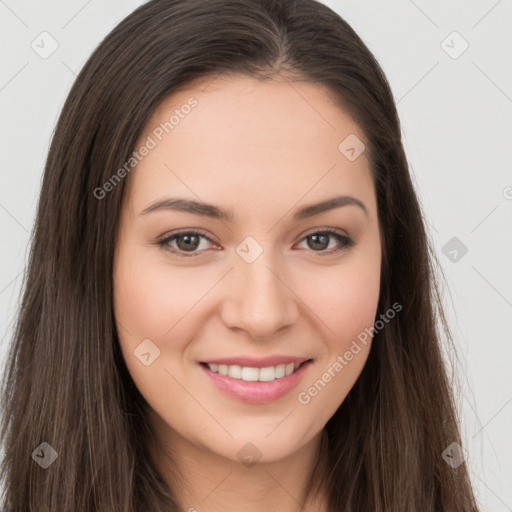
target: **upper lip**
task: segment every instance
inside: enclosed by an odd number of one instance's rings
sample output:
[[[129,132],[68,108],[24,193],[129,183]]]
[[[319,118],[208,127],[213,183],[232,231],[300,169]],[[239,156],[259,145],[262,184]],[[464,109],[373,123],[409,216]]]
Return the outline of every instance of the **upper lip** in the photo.
[[[238,365],[244,367],[249,367],[262,368],[276,366],[282,364],[296,363],[300,364],[312,358],[298,357],[282,355],[278,355],[274,356],[269,356],[264,358],[242,357],[232,357],[212,359],[205,361],[200,361],[209,364]]]

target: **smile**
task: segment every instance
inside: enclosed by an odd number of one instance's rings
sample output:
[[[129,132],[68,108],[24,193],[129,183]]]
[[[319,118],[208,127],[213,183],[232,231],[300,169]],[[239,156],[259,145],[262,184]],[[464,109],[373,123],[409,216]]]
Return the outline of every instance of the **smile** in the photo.
[[[237,400],[253,403],[268,403],[285,396],[297,386],[312,362],[311,358],[301,363],[280,364],[261,368],[209,363],[199,363],[200,367],[214,386],[225,394]]]
[[[236,365],[214,364],[204,363],[211,371],[224,376],[228,376],[234,379],[241,380],[248,382],[253,382],[257,381],[264,382],[270,382],[290,375],[300,367],[303,363],[293,363],[283,364],[261,368]]]

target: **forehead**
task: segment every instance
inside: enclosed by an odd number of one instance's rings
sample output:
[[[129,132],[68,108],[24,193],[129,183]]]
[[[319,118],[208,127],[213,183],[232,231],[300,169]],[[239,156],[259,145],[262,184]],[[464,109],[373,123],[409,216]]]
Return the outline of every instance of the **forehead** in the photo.
[[[199,198],[211,203],[230,199],[257,201],[261,207],[271,201],[281,200],[284,204],[295,203],[306,195],[309,202],[335,192],[353,194],[372,203],[373,186],[365,153],[352,162],[338,148],[348,137],[355,137],[363,143],[365,135],[348,114],[335,104],[329,90],[324,86],[302,81],[277,78],[264,81],[244,76],[221,76],[197,81],[167,97],[152,115],[137,143],[137,148],[151,141],[153,148],[138,164],[130,177],[129,193],[132,201],[141,208],[148,202],[169,193]]]

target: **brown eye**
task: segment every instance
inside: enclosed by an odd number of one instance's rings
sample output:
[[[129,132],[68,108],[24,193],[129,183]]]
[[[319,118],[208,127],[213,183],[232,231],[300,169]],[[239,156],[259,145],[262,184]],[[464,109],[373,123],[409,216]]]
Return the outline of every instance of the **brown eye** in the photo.
[[[331,254],[342,250],[346,250],[355,245],[355,240],[347,236],[332,230],[326,230],[322,231],[319,231],[309,234],[301,240],[307,240],[308,247],[314,251],[327,254]],[[338,239],[339,247],[326,251],[332,238]]]
[[[320,233],[318,234],[314,234],[307,237],[313,243],[309,244],[312,249],[321,249],[319,250],[327,249],[331,236],[328,234],[324,233]]]
[[[183,257],[197,256],[207,248],[204,247],[200,248],[202,239],[213,244],[211,239],[202,233],[195,231],[182,231],[184,232],[175,233],[156,242],[163,249]],[[355,244],[355,240],[345,235],[333,230],[323,230],[314,232],[304,237],[301,242],[306,241],[309,249],[320,254],[326,255],[349,249]],[[327,250],[332,239],[338,240],[338,246],[331,250]]]
[[[200,247],[202,239],[213,243],[209,238],[201,233],[194,231],[187,231],[185,232],[176,233],[157,242],[157,244],[164,249],[185,257],[198,255],[201,251],[196,251]],[[176,242],[176,247],[170,244]],[[190,254],[183,254],[188,253]]]
[[[180,250],[191,251],[195,250],[199,246],[200,240],[199,236],[195,234],[183,234],[176,236],[177,245]]]

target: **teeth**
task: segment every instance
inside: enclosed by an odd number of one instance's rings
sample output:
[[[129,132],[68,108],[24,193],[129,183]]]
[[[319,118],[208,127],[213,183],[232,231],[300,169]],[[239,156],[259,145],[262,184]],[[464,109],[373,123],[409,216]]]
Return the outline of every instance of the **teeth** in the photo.
[[[247,381],[258,381],[267,382],[287,376],[293,373],[300,365],[300,363],[292,363],[262,368],[247,367],[243,367],[236,365],[211,364],[207,363],[208,368],[212,371],[221,375],[228,376],[235,379]]]

